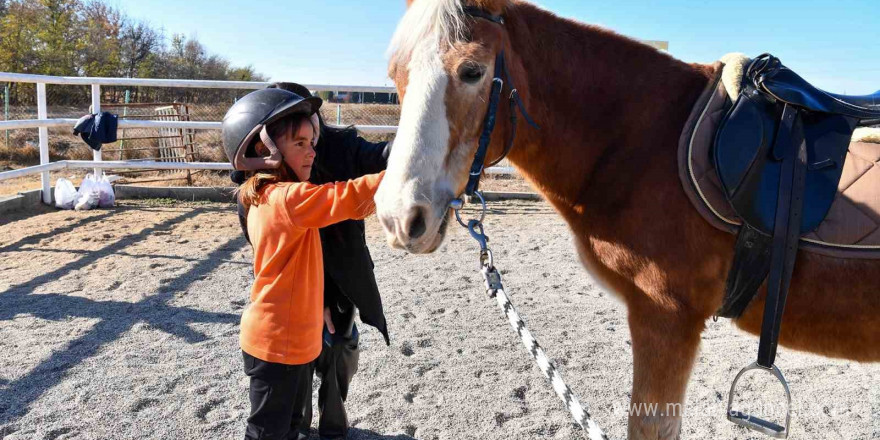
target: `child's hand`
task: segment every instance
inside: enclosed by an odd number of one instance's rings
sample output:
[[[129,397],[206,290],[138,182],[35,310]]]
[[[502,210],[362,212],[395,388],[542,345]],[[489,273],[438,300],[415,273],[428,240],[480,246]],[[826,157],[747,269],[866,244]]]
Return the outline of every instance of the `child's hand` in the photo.
[[[324,317],[324,322],[330,334],[335,334],[335,328],[332,321],[331,316],[330,308],[325,306],[323,315]]]

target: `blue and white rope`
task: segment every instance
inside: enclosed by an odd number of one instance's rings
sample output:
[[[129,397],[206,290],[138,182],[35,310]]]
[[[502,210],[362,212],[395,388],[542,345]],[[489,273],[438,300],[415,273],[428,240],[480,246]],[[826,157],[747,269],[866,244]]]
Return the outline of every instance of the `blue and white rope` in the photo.
[[[490,265],[484,265],[482,271],[486,284],[487,292],[496,298],[498,304],[508,319],[511,326],[520,337],[524,345],[536,362],[556,393],[561,399],[578,425],[585,430],[590,440],[609,440],[601,428],[593,421],[587,409],[583,407],[552,362],[546,355],[536,339],[531,334],[505,292],[497,269]]]

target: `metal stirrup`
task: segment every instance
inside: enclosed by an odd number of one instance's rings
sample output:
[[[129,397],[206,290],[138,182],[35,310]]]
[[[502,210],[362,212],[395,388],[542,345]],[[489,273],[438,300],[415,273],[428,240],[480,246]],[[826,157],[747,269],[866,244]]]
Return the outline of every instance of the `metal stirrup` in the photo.
[[[731,386],[730,391],[727,409],[727,419],[733,423],[775,438],[779,438],[784,439],[788,437],[790,431],[791,407],[791,394],[787,382],[779,369],[774,365],[770,368],[764,367],[755,362],[740,371],[735,378]],[[786,411],[786,417],[784,426],[738,411],[732,409],[735,392],[738,382],[745,373],[752,370],[763,371],[770,373],[781,383],[785,391],[787,404]]]

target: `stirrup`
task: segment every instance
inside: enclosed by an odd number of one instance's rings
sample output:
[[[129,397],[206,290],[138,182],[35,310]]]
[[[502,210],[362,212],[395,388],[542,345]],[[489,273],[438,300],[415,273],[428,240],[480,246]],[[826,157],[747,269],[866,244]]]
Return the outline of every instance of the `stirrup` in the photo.
[[[788,439],[791,414],[791,396],[789,387],[780,370],[774,365],[770,368],[764,367],[755,362],[740,371],[735,378],[731,386],[727,410],[727,419],[735,424],[742,426],[754,431],[762,433],[775,438]],[[739,411],[732,410],[732,406],[736,387],[739,380],[745,373],[752,370],[758,370],[771,372],[782,385],[785,391],[787,402],[785,426],[781,426],[775,423],[761,419],[757,417],[743,413]]]

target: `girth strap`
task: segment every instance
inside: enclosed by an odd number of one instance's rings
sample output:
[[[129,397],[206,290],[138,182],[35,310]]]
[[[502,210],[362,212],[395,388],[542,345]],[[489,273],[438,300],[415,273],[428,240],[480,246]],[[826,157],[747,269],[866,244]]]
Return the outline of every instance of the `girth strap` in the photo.
[[[735,245],[734,258],[726,280],[725,295],[721,308],[716,312],[716,316],[728,318],[739,318],[745,310],[767,277],[770,267],[772,237],[744,222],[740,228]]]
[[[773,151],[783,161],[781,171],[772,243],[770,271],[768,278],[767,293],[759,345],[757,363],[764,368],[771,368],[775,361],[782,317],[795,263],[800,233],[807,165],[807,150],[803,122],[797,108],[787,103],[784,108]]]

